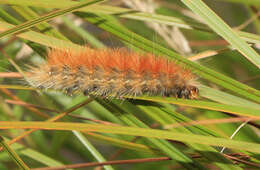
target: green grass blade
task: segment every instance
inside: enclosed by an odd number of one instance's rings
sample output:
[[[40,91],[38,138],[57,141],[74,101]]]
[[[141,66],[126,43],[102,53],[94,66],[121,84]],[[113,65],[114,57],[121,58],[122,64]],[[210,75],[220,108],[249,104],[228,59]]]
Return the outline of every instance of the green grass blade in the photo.
[[[46,8],[67,8],[67,7],[76,5],[77,3],[73,1],[69,0],[54,0],[56,1],[50,0],[38,0],[34,1],[28,0],[18,0],[20,1],[12,0],[1,0],[0,3],[1,4],[20,5],[18,6],[32,6]]]
[[[66,40],[68,39],[59,32],[53,28],[50,24],[46,22],[43,22],[35,26],[39,32],[45,33],[47,35],[53,36],[60,39]],[[39,15],[31,9],[28,7],[16,6],[12,6],[12,10],[13,8],[16,12],[22,16],[27,20],[31,20],[39,17]]]
[[[41,163],[48,166],[61,166],[65,165],[60,162],[52,158],[50,158],[50,157],[35,150],[22,145],[23,144],[15,143],[12,146],[12,148],[21,154],[28,157]],[[6,138],[5,137],[6,141],[10,141],[11,140]]]
[[[106,160],[99,152],[87,139],[84,135],[79,132],[78,132],[74,130],[72,132],[91,153],[98,161],[99,162],[105,162]],[[113,166],[108,165],[104,166],[104,169],[108,170],[112,170],[115,168],[111,167]]]
[[[43,164],[49,166],[64,166],[64,164],[63,164],[58,161],[53,159],[54,158],[49,157],[46,155],[34,150],[27,148],[28,149],[23,149],[20,151],[19,152],[24,155]]]
[[[136,97],[136,99],[145,100],[156,102],[167,103],[176,104],[186,106],[211,110],[221,111],[231,113],[242,116],[246,116],[254,118],[255,117],[260,116],[260,109],[258,108],[259,109],[250,108],[239,106],[230,105],[220,104],[213,102],[202,101],[192,100],[181,99],[171,98],[151,97]]]
[[[158,149],[151,148],[145,145],[132,142],[130,142],[123,140],[115,138],[109,137],[107,136],[94,133],[86,133],[86,135],[90,137],[98,140],[102,142],[123,148],[124,148],[141,152],[154,153],[159,152]]]
[[[105,48],[105,45],[100,41],[93,36],[93,35],[82,28],[76,25],[68,18],[66,17],[62,17],[62,19],[64,22],[64,24],[70,28],[83,38],[83,39],[88,41],[91,44],[97,48]]]
[[[259,109],[260,108],[260,104],[255,103],[247,100],[246,99],[235,96],[221,91],[216,89],[214,89],[204,85],[200,85],[200,89],[199,87],[200,92],[200,96],[204,97],[217,102],[229,105],[233,105],[246,107],[251,108]]]
[[[252,0],[248,1],[242,0],[216,0],[218,1],[229,2],[241,4],[249,5],[253,5],[260,6],[260,1],[258,0]]]

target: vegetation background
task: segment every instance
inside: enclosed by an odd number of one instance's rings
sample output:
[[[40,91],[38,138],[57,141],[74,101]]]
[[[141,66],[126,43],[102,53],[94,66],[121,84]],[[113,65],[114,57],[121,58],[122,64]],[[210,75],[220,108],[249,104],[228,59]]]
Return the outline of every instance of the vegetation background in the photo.
[[[81,1],[63,0],[0,0],[0,7],[0,122],[1,136],[0,169],[27,169],[31,168],[58,169],[80,168],[85,169],[187,169],[256,169],[260,167],[259,121],[260,117],[260,70],[260,57],[258,53],[260,46],[260,26],[259,13],[260,1],[254,0],[247,1],[241,0],[130,0],[110,1],[96,0]],[[88,45],[94,48],[108,48],[126,47],[133,51],[148,52],[168,58],[193,71],[200,78],[200,96],[198,100],[191,100],[156,97],[140,97],[136,99],[116,100],[106,100],[99,98],[92,98],[81,95],[67,96],[59,92],[36,90],[27,86],[21,76],[27,65],[44,62],[47,48],[83,48],[79,45]]]

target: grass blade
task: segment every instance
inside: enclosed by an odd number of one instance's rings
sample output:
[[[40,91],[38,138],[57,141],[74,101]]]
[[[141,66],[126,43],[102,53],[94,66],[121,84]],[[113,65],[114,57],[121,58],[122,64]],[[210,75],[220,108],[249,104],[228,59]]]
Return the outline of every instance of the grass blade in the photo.
[[[91,153],[98,161],[99,162],[105,162],[106,160],[98,151],[87,139],[84,135],[79,132],[78,132],[74,130],[72,132]],[[113,170],[113,167],[108,165],[103,167],[105,168],[103,169],[109,170]]]
[[[255,117],[259,118],[260,114],[260,109],[251,108],[238,106],[230,105],[220,104],[213,102],[202,101],[190,100],[182,99],[170,98],[152,97],[136,97],[136,99],[152,101],[157,102],[165,103],[176,104],[186,106],[211,110],[221,111],[231,113],[242,116],[246,116],[254,118]]]

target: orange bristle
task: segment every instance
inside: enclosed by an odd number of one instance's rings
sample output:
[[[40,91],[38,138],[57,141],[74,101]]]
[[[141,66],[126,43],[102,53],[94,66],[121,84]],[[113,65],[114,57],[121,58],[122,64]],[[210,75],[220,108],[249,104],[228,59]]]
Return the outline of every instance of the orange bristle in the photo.
[[[79,51],[73,50],[57,50],[53,49],[49,51],[47,58],[47,63],[34,68],[30,71],[29,82],[34,86],[48,89],[49,88],[65,91],[71,94],[78,92],[84,92],[85,95],[90,94],[107,97],[109,96],[121,98],[127,95],[132,96],[138,96],[143,94],[152,95],[171,96],[183,98],[195,98],[194,93],[194,89],[198,89],[192,85],[195,77],[190,71],[184,69],[172,61],[170,61],[162,57],[157,57],[152,54],[142,54],[131,52],[125,49],[101,49],[101,50],[84,47],[84,49]]]

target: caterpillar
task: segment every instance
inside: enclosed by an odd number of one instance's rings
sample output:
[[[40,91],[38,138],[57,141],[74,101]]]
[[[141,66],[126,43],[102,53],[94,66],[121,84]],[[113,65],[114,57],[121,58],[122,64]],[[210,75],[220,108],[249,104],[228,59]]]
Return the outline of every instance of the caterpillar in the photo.
[[[77,93],[82,93],[85,95],[92,95],[104,97],[122,98],[126,96],[135,97],[143,95],[172,97],[190,99],[196,99],[199,93],[198,89],[195,85],[195,76],[188,70],[183,68],[174,62],[162,57],[148,53],[144,54],[136,53],[123,48],[113,49],[95,49],[88,47],[83,47],[83,50],[74,50],[70,49],[64,50],[52,49],[48,51],[47,62],[44,64],[36,66],[30,66],[26,75],[27,76],[27,80],[31,86],[42,89],[53,89],[65,92],[69,95]]]

